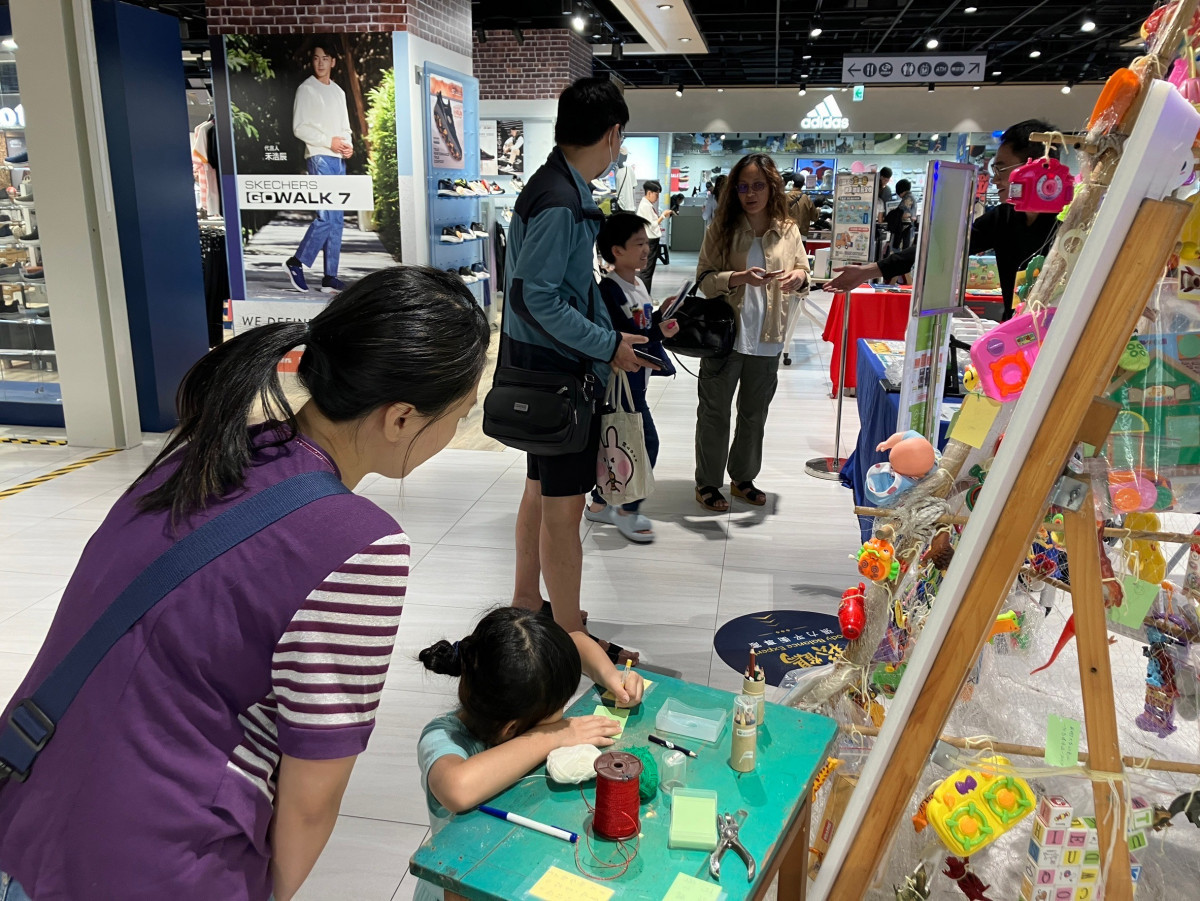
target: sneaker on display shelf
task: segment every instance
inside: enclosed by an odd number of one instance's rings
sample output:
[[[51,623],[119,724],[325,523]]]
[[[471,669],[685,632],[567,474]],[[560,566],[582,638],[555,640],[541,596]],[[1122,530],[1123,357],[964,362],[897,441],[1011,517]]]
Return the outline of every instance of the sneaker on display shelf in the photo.
[[[322,282],[321,293],[335,293],[344,290],[346,286],[344,282],[335,276],[323,276]]]
[[[472,222],[470,225],[471,230],[475,236],[482,238],[486,238],[489,236],[487,232],[479,222]]]
[[[34,195],[32,190],[30,190],[23,194],[17,194],[14,198],[15,203],[22,206],[34,206]]]
[[[482,280],[486,280],[490,278],[490,274],[482,262],[477,262],[471,266],[471,270],[477,279]]]
[[[22,274],[25,280],[44,281],[44,268],[41,266],[22,266]]]
[[[0,265],[0,283],[14,283],[22,280],[22,275],[20,265]]]
[[[478,239],[471,229],[464,225],[458,225],[454,227],[462,241],[473,241]]]
[[[481,181],[475,180],[468,183],[468,186],[474,194],[481,196],[487,196],[488,192]]]
[[[308,288],[301,263],[296,257],[291,257],[282,264],[291,284],[296,291],[307,292]]]
[[[462,243],[462,238],[455,227],[451,226],[445,226],[441,232],[440,241],[444,243]]]
[[[31,246],[40,246],[40,238],[38,229],[36,227],[27,232],[22,232],[19,239],[20,243]]]
[[[463,266],[458,269],[458,274],[464,283],[468,284],[472,284],[478,281],[478,280],[472,272],[470,268]]]
[[[6,157],[5,162],[10,165],[18,165],[25,166],[29,165],[29,156],[27,151],[21,153]]]
[[[6,225],[4,226],[0,226],[0,245],[8,245],[17,243],[18,239],[17,235],[14,234],[11,226]]]
[[[449,179],[440,179],[437,184],[437,192],[438,196],[449,196],[451,197],[458,196],[458,192],[455,188],[453,181]]]
[[[470,196],[474,193],[470,188],[466,180],[461,178],[455,180],[454,184],[457,194],[461,196]]]
[[[511,189],[514,193],[518,193],[524,188],[524,183],[519,175],[513,175],[511,182]]]

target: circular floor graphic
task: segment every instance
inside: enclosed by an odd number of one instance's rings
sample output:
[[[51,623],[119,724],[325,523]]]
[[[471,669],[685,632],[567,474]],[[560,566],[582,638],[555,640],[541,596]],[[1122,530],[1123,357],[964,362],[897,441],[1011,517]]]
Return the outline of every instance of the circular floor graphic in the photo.
[[[837,616],[805,611],[781,610],[746,615],[733,619],[718,630],[714,637],[714,647],[721,659],[736,671],[742,672],[747,668],[749,651],[754,648],[758,664],[763,667],[767,683],[778,687],[786,673],[794,669],[821,665],[840,657],[847,643],[841,634]]]

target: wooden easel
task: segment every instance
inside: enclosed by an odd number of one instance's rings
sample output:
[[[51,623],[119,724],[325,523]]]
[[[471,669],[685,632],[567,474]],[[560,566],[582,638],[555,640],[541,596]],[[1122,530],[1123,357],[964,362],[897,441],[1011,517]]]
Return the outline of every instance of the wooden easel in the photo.
[[[998,516],[1003,525],[986,537],[977,567],[965,577],[967,602],[958,607],[933,657],[937,678],[926,681],[895,736],[895,746],[904,749],[887,759],[827,897],[833,901],[859,901],[865,897],[939,736],[1044,517],[1046,501],[1080,438],[1094,401],[1103,392],[1152,289],[1161,274],[1190,207],[1180,202],[1144,200],[1059,382],[1072,388],[1056,392],[1035,431],[1030,449]],[[1068,549],[1085,548],[1072,563],[1072,580],[1091,769],[1119,775],[1122,769],[1113,704],[1096,535],[1088,498],[1079,511],[1066,517]],[[1128,901],[1132,896],[1123,814],[1106,781],[1095,785],[1097,819],[1103,855],[1116,835],[1116,853],[1108,867],[1107,899]]]

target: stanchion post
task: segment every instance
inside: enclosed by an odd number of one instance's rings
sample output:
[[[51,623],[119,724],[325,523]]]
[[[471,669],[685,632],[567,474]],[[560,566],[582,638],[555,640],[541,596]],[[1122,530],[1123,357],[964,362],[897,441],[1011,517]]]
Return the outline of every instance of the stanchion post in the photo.
[[[847,461],[840,457],[840,440],[845,388],[846,363],[848,351],[850,316],[851,291],[844,292],[842,332],[840,349],[839,376],[836,388],[837,406],[835,428],[835,442],[834,455],[814,458],[807,461],[805,468],[807,474],[820,479],[829,480],[836,480]]]

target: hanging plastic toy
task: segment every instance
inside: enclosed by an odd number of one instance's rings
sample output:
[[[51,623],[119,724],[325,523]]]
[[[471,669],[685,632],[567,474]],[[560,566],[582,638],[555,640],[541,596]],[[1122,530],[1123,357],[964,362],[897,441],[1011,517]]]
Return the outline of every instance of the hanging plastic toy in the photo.
[[[1016,169],[1011,175],[1008,201],[1017,211],[1058,214],[1070,203],[1074,195],[1074,180],[1067,165],[1049,156],[1049,144],[1046,156],[1038,160],[1030,160]]]
[[[972,344],[970,354],[984,392],[991,399],[1004,403],[1017,400],[1024,389],[1041,346],[1055,313],[1053,308],[1034,313],[1021,313],[983,335]]]
[[[1045,263],[1045,256],[1040,254],[1035,256],[1031,259],[1024,272],[1024,280],[1017,290],[1017,294],[1022,303],[1027,300],[1030,293]]]

